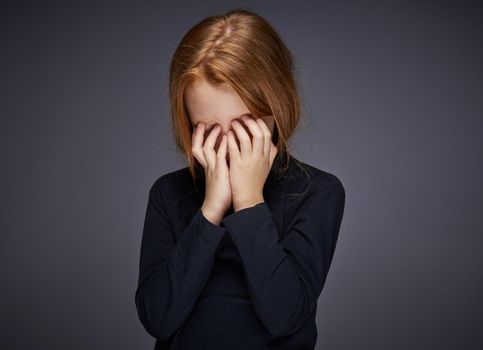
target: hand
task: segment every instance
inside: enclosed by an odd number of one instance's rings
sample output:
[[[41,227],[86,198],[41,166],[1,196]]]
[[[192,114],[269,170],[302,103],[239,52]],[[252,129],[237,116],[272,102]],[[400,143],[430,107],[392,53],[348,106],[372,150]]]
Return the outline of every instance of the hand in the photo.
[[[274,160],[277,153],[277,149],[272,141],[272,135],[268,127],[261,118],[254,119],[244,115],[242,119],[252,135],[252,140],[240,122],[236,120],[231,121],[233,128],[240,142],[240,151],[235,139],[235,135],[231,129],[228,133],[228,147],[230,160],[229,175],[232,192],[233,206],[235,211],[252,206],[264,201],[263,194],[264,184],[269,173]]]
[[[211,130],[208,136],[204,142],[205,124],[201,122],[197,124],[192,136],[192,152],[194,156],[200,163],[203,167],[205,171],[205,198],[201,209],[205,217],[213,223],[219,225],[226,210],[231,206],[232,200],[230,183],[227,163],[226,159],[227,149],[227,138],[224,134],[217,152],[214,151],[214,146],[220,132],[221,128],[218,124]]]

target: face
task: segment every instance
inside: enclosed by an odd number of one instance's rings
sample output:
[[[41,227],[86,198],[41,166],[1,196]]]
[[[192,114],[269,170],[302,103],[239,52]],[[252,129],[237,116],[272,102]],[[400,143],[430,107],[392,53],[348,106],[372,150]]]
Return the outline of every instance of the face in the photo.
[[[253,118],[257,117],[252,115],[246,105],[235,91],[229,87],[212,85],[204,81],[197,81],[186,88],[185,95],[185,102],[189,115],[191,124],[193,128],[200,122],[205,123],[205,140],[212,128],[218,123],[221,127],[221,131],[218,136],[215,146],[215,151],[217,151],[223,135],[227,133],[231,129],[235,132],[231,125],[231,120],[238,119],[250,136],[249,130],[241,119],[244,114],[248,114]],[[265,122],[272,134],[274,129],[274,116],[261,116],[260,118]],[[235,133],[235,138],[239,146],[239,141]],[[227,159],[229,153],[227,149]]]

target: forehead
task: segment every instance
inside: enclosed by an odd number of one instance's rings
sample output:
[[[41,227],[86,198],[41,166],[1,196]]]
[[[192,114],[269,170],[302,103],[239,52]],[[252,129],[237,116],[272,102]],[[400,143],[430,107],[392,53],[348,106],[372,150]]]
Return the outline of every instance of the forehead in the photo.
[[[228,118],[237,118],[244,114],[250,113],[248,108],[235,90],[229,87],[221,85],[213,85],[203,81],[197,81],[187,86],[185,93],[185,102],[190,118],[191,122],[195,123],[201,121],[209,123]]]

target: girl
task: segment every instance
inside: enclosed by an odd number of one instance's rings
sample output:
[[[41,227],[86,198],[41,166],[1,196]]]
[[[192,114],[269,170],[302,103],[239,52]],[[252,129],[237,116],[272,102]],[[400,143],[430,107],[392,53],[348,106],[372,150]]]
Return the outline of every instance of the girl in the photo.
[[[289,154],[287,143],[299,122],[300,106],[293,74],[293,62],[291,54],[271,25],[260,16],[245,9],[235,9],[222,15],[207,17],[188,31],[179,44],[172,58],[169,86],[173,131],[177,147],[187,159],[188,166],[160,176],[150,187],[141,245],[139,278],[135,298],[139,319],[148,333],[156,338],[155,349],[314,349],[317,341],[316,308],[333,256],[344,211],[345,191],[341,181],[334,175],[304,163]]]

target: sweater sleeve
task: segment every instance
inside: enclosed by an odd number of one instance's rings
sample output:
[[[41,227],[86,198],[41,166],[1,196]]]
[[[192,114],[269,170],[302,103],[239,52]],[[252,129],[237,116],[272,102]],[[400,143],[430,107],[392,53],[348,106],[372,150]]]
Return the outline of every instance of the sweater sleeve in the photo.
[[[168,217],[167,211],[160,192],[154,186],[150,189],[145,217],[141,245],[138,285],[135,294],[135,302],[139,318],[144,327],[149,334],[158,339],[164,340],[170,337],[186,320],[191,312],[212,268],[215,251],[224,233],[225,229],[210,222],[203,214],[200,207],[189,224],[179,236],[175,243],[173,226]]]
[[[266,201],[259,203],[254,206],[242,209],[225,217],[223,221],[224,225],[238,249],[243,264],[249,290],[255,310],[265,327],[274,337],[288,336],[302,326],[315,306],[323,288],[334,253],[345,205],[345,191],[341,182],[337,179],[311,190],[298,206],[288,231],[281,240]]]

